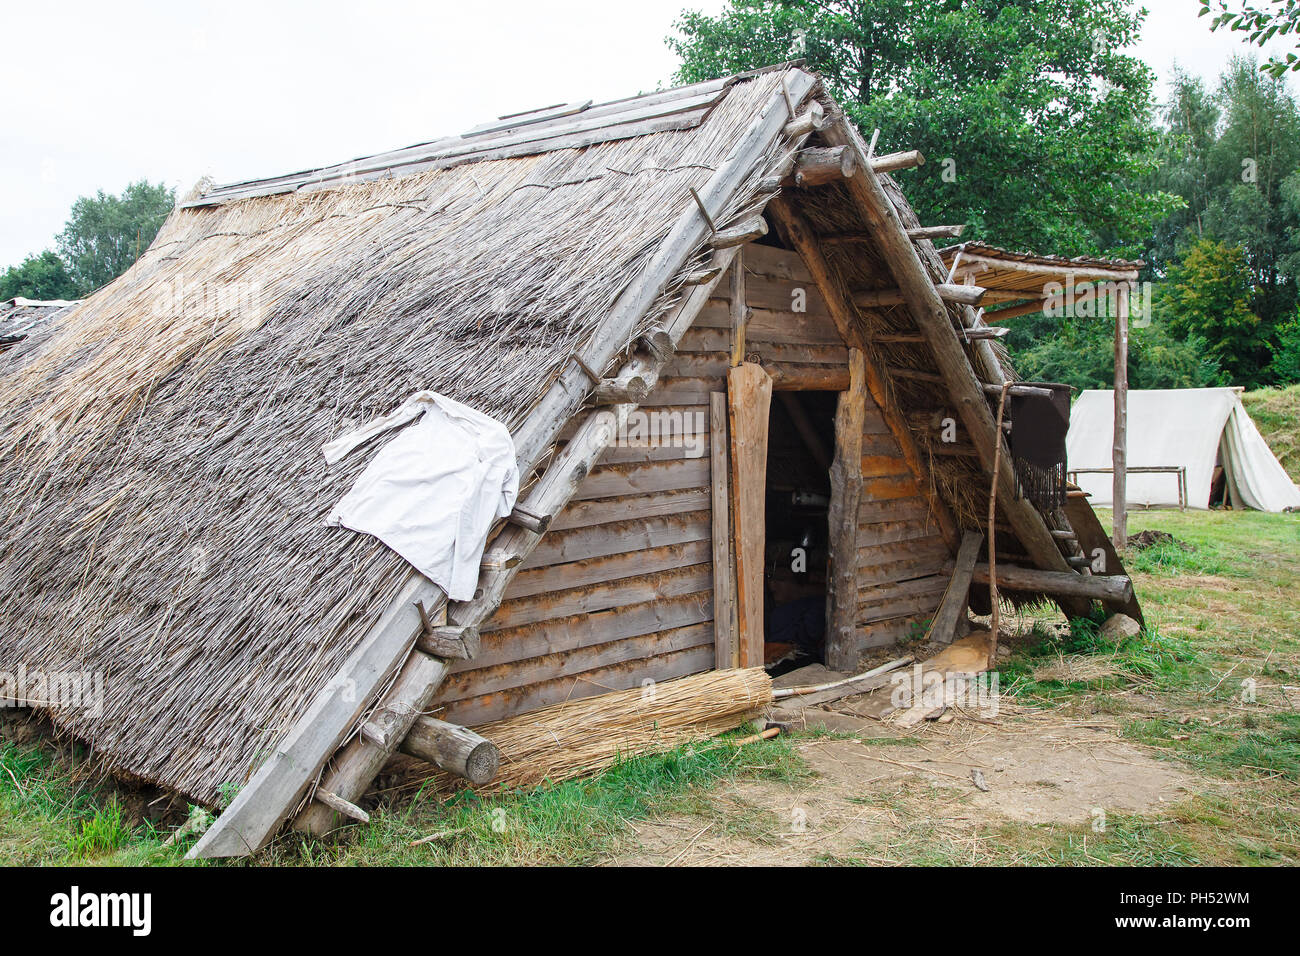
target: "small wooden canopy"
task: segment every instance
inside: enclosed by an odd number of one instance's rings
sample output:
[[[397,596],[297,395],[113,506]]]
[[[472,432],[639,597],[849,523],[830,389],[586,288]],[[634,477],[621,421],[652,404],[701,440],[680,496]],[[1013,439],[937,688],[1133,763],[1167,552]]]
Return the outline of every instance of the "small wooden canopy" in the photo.
[[[987,291],[982,300],[986,307],[984,318],[989,323],[1042,311],[1054,282],[1062,287],[1090,283],[1135,283],[1144,261],[1081,257],[1071,258],[1015,252],[977,242],[968,242],[943,248],[939,253],[949,273],[949,283],[975,284]],[[997,303],[1015,303],[998,307]]]

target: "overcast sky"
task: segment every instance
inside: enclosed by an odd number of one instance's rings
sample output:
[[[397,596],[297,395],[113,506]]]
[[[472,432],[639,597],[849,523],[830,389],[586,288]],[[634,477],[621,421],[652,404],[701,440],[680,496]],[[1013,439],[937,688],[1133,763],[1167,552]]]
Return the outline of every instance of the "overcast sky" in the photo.
[[[299,170],[453,134],[503,114],[578,99],[611,99],[653,89],[668,81],[676,62],[663,41],[682,8],[718,12],[724,0],[565,0],[481,0],[470,2],[232,0],[173,2],[0,2],[0,210],[0,268],[52,245],[75,197],[97,191],[119,192],[129,182],[144,177],[186,190],[205,174],[223,183]],[[1138,53],[1165,79],[1174,63],[1212,79],[1244,44],[1197,19],[1198,0],[1146,0],[1150,15]]]

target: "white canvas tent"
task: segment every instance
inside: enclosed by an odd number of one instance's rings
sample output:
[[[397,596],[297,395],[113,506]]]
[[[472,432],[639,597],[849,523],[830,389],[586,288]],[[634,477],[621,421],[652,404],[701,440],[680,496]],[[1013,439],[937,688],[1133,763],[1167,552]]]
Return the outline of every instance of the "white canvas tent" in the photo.
[[[1185,467],[1187,505],[1208,508],[1215,464],[1225,468],[1229,499],[1234,506],[1273,512],[1300,506],[1300,493],[1270,449],[1243,406],[1237,389],[1227,388],[1135,390],[1128,393],[1128,467]],[[1114,408],[1111,390],[1085,390],[1073,406],[1067,443],[1069,469],[1108,469],[1111,465]],[[1128,474],[1127,497],[1130,506],[1177,506],[1179,502],[1179,475],[1175,472]],[[1078,485],[1092,495],[1093,504],[1112,504],[1112,479],[1108,473],[1079,473]]]

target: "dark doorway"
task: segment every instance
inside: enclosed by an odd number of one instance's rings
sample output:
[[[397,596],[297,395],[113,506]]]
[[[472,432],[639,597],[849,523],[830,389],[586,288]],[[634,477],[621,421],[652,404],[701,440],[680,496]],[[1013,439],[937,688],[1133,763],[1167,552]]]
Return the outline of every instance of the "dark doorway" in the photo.
[[[766,538],[764,575],[765,665],[773,676],[824,658],[825,637],[830,486],[829,472],[835,445],[834,422],[839,393],[827,391],[787,392],[774,392],[769,419],[766,484]]]

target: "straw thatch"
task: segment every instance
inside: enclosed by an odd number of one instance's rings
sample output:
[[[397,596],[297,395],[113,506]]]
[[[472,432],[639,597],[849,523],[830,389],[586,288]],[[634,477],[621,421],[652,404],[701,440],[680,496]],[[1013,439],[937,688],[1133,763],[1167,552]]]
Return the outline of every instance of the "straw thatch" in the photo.
[[[691,203],[687,186],[702,186],[780,81],[768,73],[734,83],[697,126],[502,160],[492,160],[174,211],[150,249],[125,275],[77,308],[8,381],[0,402],[0,478],[7,490],[0,564],[0,668],[103,673],[103,716],[53,708],[56,722],[86,740],[113,765],[211,803],[222,784],[242,782],[341,662],[405,577],[403,561],[372,538],[322,524],[364,465],[363,455],[327,469],[319,446],[355,423],[386,412],[415,390],[434,388],[516,427]]]

